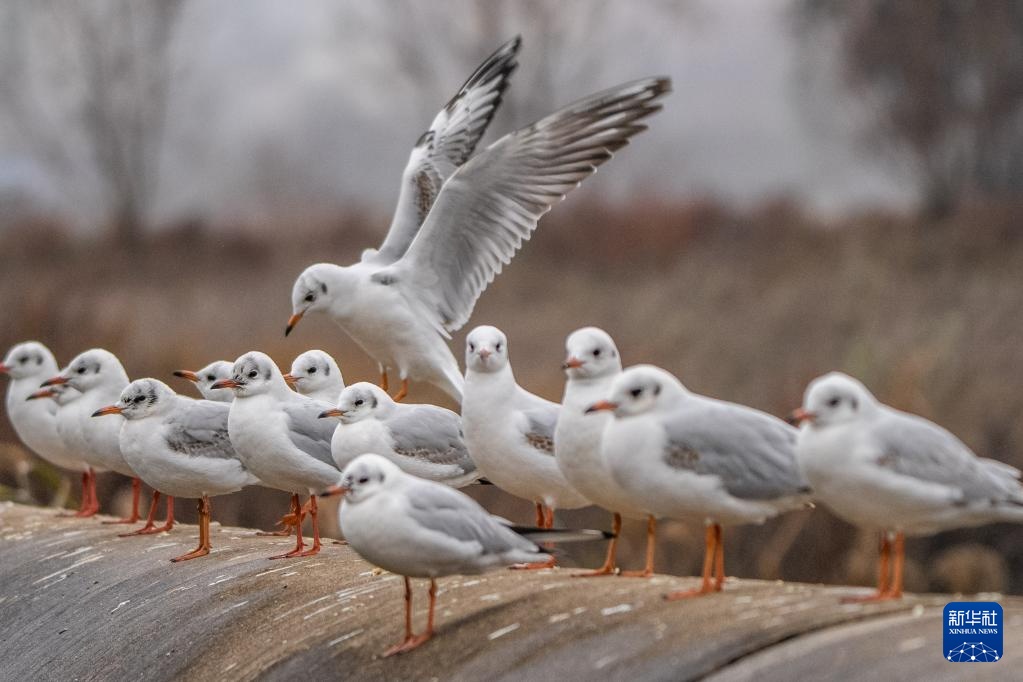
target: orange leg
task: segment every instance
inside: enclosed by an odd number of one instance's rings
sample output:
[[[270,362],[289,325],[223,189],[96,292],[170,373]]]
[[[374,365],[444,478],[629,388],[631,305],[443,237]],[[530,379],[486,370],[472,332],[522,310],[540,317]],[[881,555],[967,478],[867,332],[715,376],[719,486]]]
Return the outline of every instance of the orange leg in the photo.
[[[618,536],[620,534],[622,522],[621,515],[616,512],[613,513],[612,530],[613,536],[610,541],[607,552],[604,564],[599,568],[594,570],[575,574],[571,577],[595,577],[613,575],[617,574],[616,563],[616,555]]]
[[[403,378],[401,384],[400,388],[398,392],[393,399],[398,403],[408,395],[408,385],[409,383],[407,378]]]
[[[554,510],[541,503],[537,502],[536,509],[537,527],[543,529],[548,529],[553,527],[554,519]],[[552,555],[548,560],[540,562],[534,562],[522,564],[517,564],[510,567],[513,570],[536,570],[548,568],[552,568],[556,566],[556,558]],[[543,546],[547,547],[550,545],[544,544]]]
[[[716,546],[719,535],[716,524],[709,524],[705,532],[705,553],[702,576],[702,583],[700,588],[679,591],[667,594],[664,598],[670,601],[705,595],[715,590],[711,578],[717,550]]]
[[[722,527],[718,524],[714,524],[716,545],[715,560],[715,581],[714,590],[719,592],[722,591],[725,579],[723,534]]]
[[[69,517],[82,518],[94,515],[98,510],[98,506],[95,502],[94,483],[94,474],[91,468],[82,473],[82,489],[79,509],[75,512],[68,512],[59,514],[60,517]]]
[[[137,476],[132,479],[132,492],[133,498],[131,515],[127,518],[122,519],[115,521],[104,521],[105,524],[133,524],[138,522],[140,518],[139,509],[142,482]]]
[[[160,527],[155,527],[155,517],[159,500],[161,496],[160,491],[154,490],[151,504],[145,525],[141,528],[128,533],[120,534],[119,537],[128,537],[138,535],[154,534],[171,530],[174,524],[173,509],[173,496],[166,496],[167,517],[164,525]]]
[[[426,631],[420,635],[414,635],[412,631],[412,591],[410,578],[405,577],[405,599],[406,603],[405,634],[403,641],[384,652],[382,656],[385,657],[408,652],[418,647],[433,637],[434,631],[436,596],[437,587],[435,579],[431,579],[429,590],[428,622]]]
[[[379,387],[385,392],[389,392],[389,383],[387,371],[385,367],[380,366],[380,380]]]
[[[204,495],[199,501],[198,505],[199,527],[199,546],[194,550],[186,554],[171,559],[172,562],[180,562],[204,556],[209,554],[211,549],[210,533],[209,529],[210,523],[211,508],[208,497]]]
[[[258,536],[263,536],[286,537],[290,535],[295,524],[293,519],[298,518],[301,523],[301,508],[298,501],[299,497],[296,495],[292,495],[289,514],[285,515],[278,523],[284,527],[277,531],[260,531],[255,534]]]
[[[645,566],[643,570],[635,571],[624,571],[620,574],[627,577],[651,577],[654,572],[654,560],[656,544],[656,519],[653,515],[649,515],[647,522],[647,537]]]
[[[313,533],[313,543],[311,548],[297,555],[302,557],[315,555],[321,550],[321,542],[318,523],[318,509],[317,496],[313,493],[309,498],[309,511]]]
[[[891,557],[892,549],[892,543],[887,532],[883,530],[881,538],[878,577],[878,588],[876,592],[867,596],[842,598],[842,603],[866,603],[880,601],[884,601],[901,598],[902,594],[902,581],[904,565],[904,537],[902,533],[897,534],[895,542],[896,555],[894,562],[894,578],[891,574],[892,561]]]
[[[545,519],[544,506],[541,502],[535,502],[536,521],[535,523],[538,528],[544,528]]]
[[[272,556],[271,559],[277,559],[310,556],[318,553],[321,547],[319,534],[317,512],[317,501],[315,495],[311,495],[308,504],[308,509],[311,516],[314,536],[314,541],[313,545],[309,550],[305,550],[304,540],[301,529],[301,520],[304,515],[302,506],[297,495],[293,495],[293,506],[297,510],[296,541],[296,547],[291,551],[284,554]]]

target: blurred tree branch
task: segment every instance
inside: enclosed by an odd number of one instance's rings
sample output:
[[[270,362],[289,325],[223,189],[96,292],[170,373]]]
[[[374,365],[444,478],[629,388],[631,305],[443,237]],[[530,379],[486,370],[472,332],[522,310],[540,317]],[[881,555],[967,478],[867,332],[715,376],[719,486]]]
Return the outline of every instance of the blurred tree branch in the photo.
[[[841,83],[850,94],[871,107],[874,117],[868,138],[881,150],[893,149],[911,159],[920,180],[923,205],[928,215],[944,215],[968,199],[1018,197],[1023,191],[1023,3],[1019,0],[966,1],[960,0],[798,0],[795,15],[802,40],[839,53]]]
[[[0,91],[4,96],[5,123],[25,139],[35,157],[58,177],[72,168],[94,173],[103,188],[106,213],[118,239],[135,244],[147,225],[158,180],[168,95],[173,75],[169,49],[187,0],[96,0],[82,3],[75,0],[9,0],[0,25],[4,47]]]

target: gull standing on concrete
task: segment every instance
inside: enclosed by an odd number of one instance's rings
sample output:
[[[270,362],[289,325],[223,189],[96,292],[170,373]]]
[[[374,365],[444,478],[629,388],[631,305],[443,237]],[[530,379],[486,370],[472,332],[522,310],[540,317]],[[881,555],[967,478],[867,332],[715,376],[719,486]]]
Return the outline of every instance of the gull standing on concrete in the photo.
[[[603,435],[603,455],[615,479],[647,513],[660,517],[703,520],[707,527],[701,588],[665,595],[670,600],[721,591],[725,579],[722,525],[760,523],[781,513],[807,505],[810,489],[795,462],[796,430],[783,421],[758,410],[692,393],[667,371],[648,365],[637,365],[625,371],[613,381],[608,399],[595,403],[590,410],[613,410],[615,417]]]
[[[793,414],[794,420],[803,422],[796,451],[799,465],[814,488],[816,497],[849,523],[881,532],[878,590],[875,594],[849,601],[876,601],[902,598],[905,535],[929,535],[943,530],[1001,522],[1023,522],[1023,490],[1018,469],[996,460],[980,458],[950,432],[929,420],[885,406],[858,380],[836,371],[813,380],[806,390],[803,406]]]
[[[231,443],[239,459],[264,485],[292,493],[292,513],[289,520],[296,526],[297,543],[294,550],[271,558],[284,558],[313,555],[320,551],[320,542],[316,494],[338,481],[339,471],[331,458],[330,442],[336,422],[319,419],[319,414],[332,406],[303,396],[289,389],[277,365],[264,353],[253,351],[241,356],[234,364],[232,377],[215,383],[213,389],[230,388],[236,394],[229,411],[228,428]],[[313,546],[305,551],[301,527],[304,511],[300,503],[300,495],[310,495],[308,508],[313,528]]]
[[[341,391],[337,407],[322,412],[320,418],[338,418],[341,423],[334,432],[331,443],[333,459],[339,468],[343,469],[362,453],[372,452],[380,454],[396,464],[407,473],[457,488],[470,484],[479,479],[480,475],[465,446],[459,415],[445,408],[426,404],[405,404],[396,402],[382,389],[368,382],[359,382]]]
[[[61,414],[56,427],[67,449],[82,456],[95,472],[112,471],[132,478],[132,510],[129,517],[112,523],[130,524],[139,521],[139,502],[142,483],[122,456],[119,444],[120,425],[115,421],[95,420],[90,417],[94,411],[117,400],[122,390],[129,382],[128,376],[118,358],[106,349],[89,349],[75,357],[67,367],[55,376],[42,383],[42,387],[66,384],[81,393],[81,397],[70,402]]]
[[[284,375],[285,380],[299,393],[313,399],[323,401],[333,405],[337,402],[340,394],[345,385],[340,369],[336,361],[328,354],[321,350],[309,350],[296,357],[292,365],[290,372]]]
[[[259,480],[247,470],[235,454],[228,433],[229,406],[220,402],[193,399],[178,395],[164,383],[155,379],[146,378],[134,381],[125,388],[116,404],[100,408],[92,416],[118,414],[125,418],[120,428],[121,451],[135,472],[159,494],[167,495],[168,515],[172,520],[173,497],[198,498],[199,544],[196,549],[170,560],[177,562],[208,555],[212,547],[209,530],[211,510],[209,497],[237,491],[248,485],[258,484]],[[136,532],[159,532],[170,527]]]
[[[612,532],[615,537],[611,540],[603,566],[582,576],[613,575],[617,573],[616,558],[617,544],[623,517],[647,520],[647,539],[645,569],[641,571],[625,571],[622,575],[648,577],[652,575],[656,537],[656,517],[645,513],[635,499],[618,485],[605,463],[601,450],[603,432],[613,417],[607,412],[586,413],[589,406],[609,395],[612,382],[622,371],[621,357],[613,340],[605,331],[595,327],[585,327],[570,334],[566,341],[566,358],[563,365],[567,378],[561,407],[554,435],[555,459],[561,472],[569,483],[592,503],[611,511],[613,515]]]
[[[465,399],[462,405],[463,430],[470,455],[486,479],[509,493],[535,503],[537,526],[553,528],[554,509],[584,507],[590,502],[571,486],[562,474],[554,457],[554,436],[560,406],[526,391],[517,384],[510,364],[507,339],[504,333],[492,326],[479,326],[470,332],[466,341]],[[539,568],[547,565],[536,564],[528,568]],[[548,565],[555,565],[552,557]]]
[[[403,384],[395,399],[405,397],[409,379],[432,383],[460,402],[463,381],[446,339],[467,322],[480,295],[534,231],[541,217],[645,127],[640,121],[661,108],[657,101],[671,88],[668,79],[648,79],[625,84],[574,103],[531,125],[503,137],[462,165],[444,182],[421,223],[404,223],[400,232],[393,226],[380,251],[367,253],[361,262],[347,267],[323,263],[310,266],[297,278],[292,291],[292,312],[288,331],[308,312],[327,312],[379,366],[382,386],[386,391],[388,369],[397,370]],[[421,143],[432,148],[438,136],[427,134]],[[506,62],[511,63],[514,52],[510,50]]]
[[[514,564],[541,561],[550,559],[534,542],[542,540],[567,541],[605,539],[608,535],[599,531],[552,530],[514,527],[491,515],[468,496],[450,487],[407,474],[386,458],[375,454],[363,454],[350,463],[340,477],[340,484],[331,487],[326,494],[344,494],[344,499],[339,509],[339,522],[350,546],[368,562],[404,577],[405,589],[405,636],[403,641],[386,651],[384,656],[408,652],[433,637],[438,577],[459,574],[476,574]],[[430,579],[427,631],[417,636],[412,632],[412,596],[411,581],[413,577]]]
[[[38,392],[40,383],[56,374],[59,368],[51,351],[44,345],[34,340],[12,346],[0,366],[0,374],[7,375],[10,380],[6,396],[6,411],[16,433],[27,448],[54,466],[82,474],[82,489],[81,504],[75,516],[92,516],[95,512],[93,474],[87,462],[65,447],[63,441],[57,431],[57,423],[59,406],[55,401],[30,399]]]
[[[234,393],[228,389],[212,389],[212,385],[218,381],[230,378],[232,374],[233,363],[222,361],[216,361],[197,371],[177,370],[172,373],[176,376],[184,378],[194,383],[204,399],[219,402],[229,403],[234,399]]]

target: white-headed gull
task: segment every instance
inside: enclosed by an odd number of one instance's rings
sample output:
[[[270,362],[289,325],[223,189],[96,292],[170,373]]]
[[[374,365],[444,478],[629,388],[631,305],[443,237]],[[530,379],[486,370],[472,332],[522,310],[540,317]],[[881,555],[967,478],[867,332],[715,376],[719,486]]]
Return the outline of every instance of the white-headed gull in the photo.
[[[536,522],[539,527],[553,527],[554,509],[584,507],[590,502],[569,484],[561,472],[554,456],[554,436],[560,406],[527,391],[517,384],[510,364],[508,344],[505,334],[493,326],[480,326],[470,331],[466,341],[465,399],[462,404],[463,431],[469,452],[484,477],[507,492],[530,501],[536,505]]]
[[[613,515],[612,532],[616,537],[611,540],[603,566],[590,573],[578,574],[585,576],[613,575],[617,573],[616,559],[617,541],[623,516],[647,520],[647,542],[645,568],[641,571],[626,571],[623,575],[648,577],[652,575],[655,545],[656,517],[646,514],[641,507],[614,479],[605,463],[601,449],[603,432],[612,419],[610,414],[602,411],[587,413],[588,407],[609,395],[611,383],[622,371],[621,357],[613,340],[605,331],[595,327],[585,327],[572,332],[566,339],[566,356],[563,366],[567,378],[561,407],[554,435],[555,460],[567,481],[592,503],[611,511]]]
[[[292,493],[292,510],[291,521],[296,527],[297,543],[293,551],[272,558],[281,558],[312,555],[320,550],[316,495],[337,481],[339,471],[331,458],[330,443],[336,422],[318,419],[320,414],[332,405],[302,396],[289,388],[276,364],[264,353],[253,351],[240,356],[234,365],[232,377],[215,383],[214,388],[231,388],[236,396],[230,407],[228,425],[230,440],[239,459],[264,485]],[[309,510],[313,531],[313,546],[304,550],[301,522],[304,512],[300,504],[300,495],[309,495]]]
[[[146,378],[133,381],[123,390],[117,403],[97,410],[93,416],[118,414],[125,418],[120,427],[121,450],[125,458],[142,480],[158,492],[168,496],[169,517],[174,497],[198,498],[199,544],[195,550],[172,559],[176,562],[208,555],[212,547],[209,533],[210,507],[209,497],[234,492],[246,486],[259,483],[258,479],[246,469],[234,452],[228,433],[229,405],[219,402],[193,399],[178,395],[164,383],[156,379]]]
[[[284,375],[285,380],[301,394],[313,399],[335,404],[342,390],[345,386],[341,371],[336,361],[327,353],[321,350],[309,350],[296,357],[292,364],[290,372]]]
[[[120,424],[113,420],[96,420],[91,417],[93,411],[116,401],[129,380],[121,363],[113,353],[103,349],[94,348],[80,353],[60,372],[41,384],[42,387],[65,384],[82,393],[81,397],[70,402],[59,414],[57,429],[67,449],[81,455],[97,473],[109,470],[132,478],[133,502],[130,516],[115,523],[136,523],[139,518],[139,501],[142,484],[120,452],[119,440]]]
[[[348,267],[324,263],[309,266],[293,285],[291,328],[307,312],[327,312],[380,367],[384,387],[387,369],[396,369],[403,383],[395,399],[406,396],[409,379],[431,383],[460,401],[463,381],[446,339],[467,322],[480,295],[534,231],[540,218],[646,126],[640,121],[661,108],[657,100],[671,89],[668,79],[648,79],[625,84],[582,100],[502,138],[459,167],[444,183],[423,220],[393,238],[394,225],[384,244],[394,243],[397,248],[381,250]],[[428,135],[422,144],[432,145],[437,137]]]
[[[6,395],[6,412],[16,433],[27,448],[54,466],[82,474],[82,494],[80,507],[75,516],[90,516],[97,512],[92,493],[92,472],[87,462],[66,448],[57,430],[57,414],[59,407],[55,401],[29,399],[37,393],[41,383],[56,374],[59,368],[51,351],[44,344],[34,341],[28,341],[13,346],[0,364],[0,373],[8,376],[10,381]]]
[[[218,360],[197,371],[183,370],[177,370],[172,373],[176,376],[192,381],[204,399],[214,401],[228,403],[234,399],[234,393],[228,389],[213,389],[212,385],[220,380],[230,378],[232,374],[233,363],[226,361]]]
[[[386,457],[407,473],[455,487],[462,487],[479,479],[480,475],[465,446],[459,415],[442,407],[425,404],[405,404],[396,402],[382,389],[368,382],[360,382],[343,389],[335,407],[322,413],[321,418],[338,418],[341,423],[334,432],[331,443],[332,456],[341,470],[362,453],[373,452]]]
[[[513,527],[488,512],[466,495],[450,487],[407,474],[386,458],[375,454],[364,454],[352,461],[340,476],[340,484],[331,488],[327,494],[341,493],[345,497],[339,509],[340,524],[350,546],[368,562],[405,577],[405,639],[383,654],[387,656],[415,649],[433,636],[436,596],[436,578],[456,574],[476,574],[518,563],[543,561],[549,558],[534,542],[541,540],[574,541],[604,539],[609,535],[598,531],[551,530]],[[412,633],[412,598],[411,581],[413,577],[430,579],[427,631],[417,636]]]
[[[897,599],[903,595],[904,535],[927,535],[948,529],[1008,521],[1023,522],[1023,489],[1020,485],[1020,471],[1002,462],[978,457],[952,433],[926,419],[888,407],[877,400],[860,381],[836,371],[813,380],[806,391],[802,408],[793,414],[794,419],[804,422],[798,437],[797,460],[819,499],[840,517],[860,527],[879,531],[882,535],[878,590],[865,601]],[[894,566],[889,564],[894,549]]]
[[[603,435],[603,455],[615,479],[647,513],[660,517],[702,520],[706,525],[706,544],[701,588],[669,594],[666,598],[673,599],[721,591],[724,580],[724,551],[721,525],[760,523],[781,513],[808,504],[810,489],[795,462],[796,430],[778,418],[752,408],[691,393],[672,374],[651,365],[637,365],[626,370],[614,380],[608,398],[593,405],[590,410],[613,410],[615,417]]]

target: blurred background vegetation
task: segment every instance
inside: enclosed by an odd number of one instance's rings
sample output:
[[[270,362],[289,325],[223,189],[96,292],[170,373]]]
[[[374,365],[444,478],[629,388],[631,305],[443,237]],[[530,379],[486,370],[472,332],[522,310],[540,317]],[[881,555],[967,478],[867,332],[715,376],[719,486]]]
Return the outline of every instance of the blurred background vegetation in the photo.
[[[783,415],[799,404],[807,381],[833,368],[860,376],[882,400],[943,423],[981,454],[1023,467],[1023,229],[1023,3],[934,1],[594,2],[251,2],[242,7],[205,0],[10,0],[0,11],[0,295],[5,310],[0,346],[34,337],[50,345],[62,363],[89,346],[117,352],[132,377],[156,376],[189,393],[170,373],[262,348],[284,366],[306,348],[320,347],[337,357],[348,382],[375,378],[375,367],[325,319],[308,319],[285,340],[291,282],[312,261],[350,262],[383,238],[407,151],[434,113],[482,58],[515,32],[525,38],[520,67],[488,141],[576,97],[634,76],[672,75],[676,89],[646,133],[544,220],[534,239],[484,294],[469,325],[492,323],[506,330],[519,383],[552,400],[561,397],[563,338],[579,325],[596,324],[613,333],[627,363],[652,362],[672,370],[694,390]],[[730,575],[871,584],[877,542],[819,509],[728,532]],[[1023,527],[990,526],[909,541],[908,589],[1023,591]],[[0,425],[0,496],[59,506],[76,502],[71,479],[22,450],[5,419]],[[219,522],[270,527],[287,505],[283,493],[251,488],[213,503]],[[666,522],[660,536],[658,570],[693,574],[702,556],[702,530]],[[529,504],[481,487],[471,492],[499,514],[528,522]],[[122,511],[129,497],[125,479],[104,475],[100,493]],[[591,509],[561,514],[565,524],[607,525],[606,513]],[[640,563],[642,528],[626,526],[625,563]],[[568,562],[598,563],[600,548],[571,548]],[[454,406],[430,387],[414,386],[413,399]],[[452,341],[460,357],[464,331]],[[194,518],[183,500],[179,516]]]

